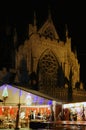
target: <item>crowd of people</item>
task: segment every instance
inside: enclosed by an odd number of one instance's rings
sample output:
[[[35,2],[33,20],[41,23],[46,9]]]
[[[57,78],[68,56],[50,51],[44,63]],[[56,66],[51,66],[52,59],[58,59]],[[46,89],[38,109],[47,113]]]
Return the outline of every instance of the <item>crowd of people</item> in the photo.
[[[35,120],[36,119],[48,121],[53,121],[54,120],[54,116],[53,113],[49,113],[51,114],[45,112],[43,113],[39,111],[37,114],[35,111],[31,111],[30,114],[31,115],[28,115],[29,120]]]

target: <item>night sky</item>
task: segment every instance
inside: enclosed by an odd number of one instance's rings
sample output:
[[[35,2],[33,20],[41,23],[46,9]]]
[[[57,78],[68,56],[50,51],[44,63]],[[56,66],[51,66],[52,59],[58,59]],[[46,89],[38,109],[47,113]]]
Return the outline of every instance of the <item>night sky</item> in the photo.
[[[71,0],[30,0],[25,3],[26,2],[22,1],[19,3],[15,1],[14,2],[12,1],[10,2],[8,1],[4,3],[4,2],[0,4],[0,44],[0,51],[1,55],[0,58],[3,59],[3,63],[1,67],[5,65],[6,64],[5,59],[5,57],[10,55],[8,50],[12,47],[12,44],[10,43],[7,45],[6,46],[7,41],[5,41],[10,39],[8,38],[7,40],[6,36],[5,31],[7,25],[9,25],[14,28],[14,26],[17,28],[19,44],[22,44],[25,39],[27,36],[27,31],[28,24],[33,22],[33,18],[34,10],[36,13],[37,21],[37,25],[40,27],[46,21],[48,14],[48,9],[52,10],[51,11],[52,18],[55,26],[61,39],[64,39],[65,29],[65,24],[67,24],[68,25],[69,35],[71,37],[72,43],[72,48],[77,50],[77,54],[78,58],[81,68],[80,72],[81,80],[85,82],[86,72],[86,65],[85,61],[86,57],[86,47],[85,43],[86,35],[85,31],[86,29],[86,22],[85,18],[86,14],[85,15],[86,10],[84,6],[85,4],[86,3],[81,3],[81,1],[76,2],[76,3]],[[6,48],[8,47],[9,48],[6,53]],[[2,61],[1,59],[0,62],[1,60],[0,64]],[[2,51],[3,50],[5,51]],[[6,54],[3,54],[4,53]],[[9,65],[10,67],[10,64]]]

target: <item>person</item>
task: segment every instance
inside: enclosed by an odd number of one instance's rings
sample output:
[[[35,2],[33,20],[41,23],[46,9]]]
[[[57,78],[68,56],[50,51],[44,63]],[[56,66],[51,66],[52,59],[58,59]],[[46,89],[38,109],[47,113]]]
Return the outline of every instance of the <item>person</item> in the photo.
[[[58,116],[58,120],[62,120],[62,112],[59,112]]]
[[[32,110],[29,116],[30,121],[31,120],[34,119],[34,114]]]
[[[39,113],[38,111],[37,118],[40,119],[41,115],[40,111]]]
[[[53,121],[54,121],[54,111],[52,109],[50,116],[50,120]]]

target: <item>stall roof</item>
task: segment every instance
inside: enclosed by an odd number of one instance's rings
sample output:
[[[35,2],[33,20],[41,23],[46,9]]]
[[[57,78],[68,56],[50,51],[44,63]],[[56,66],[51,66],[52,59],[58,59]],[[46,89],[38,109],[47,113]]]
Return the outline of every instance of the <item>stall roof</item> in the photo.
[[[14,87],[25,91],[33,94],[47,99],[55,101],[59,104],[62,104],[62,101],[56,98],[52,97],[48,95],[35,90],[28,88],[15,84],[8,84],[6,85],[10,85]],[[1,83],[0,86],[5,85],[4,83],[0,82]]]
[[[12,85],[12,86],[25,91],[36,95],[47,99],[55,101],[59,104],[62,104],[62,102],[56,98],[54,98],[48,95],[35,90],[27,88],[20,86]]]

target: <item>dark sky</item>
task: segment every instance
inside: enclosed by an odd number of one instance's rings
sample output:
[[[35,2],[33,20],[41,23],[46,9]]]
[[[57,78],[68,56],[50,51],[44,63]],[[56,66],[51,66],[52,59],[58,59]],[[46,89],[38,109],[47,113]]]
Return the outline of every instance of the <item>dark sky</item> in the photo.
[[[56,28],[59,32],[60,37],[63,38],[65,28],[65,24],[69,25],[68,26],[69,32],[70,37],[71,35],[72,42],[72,46],[77,49],[77,53],[79,61],[81,68],[80,72],[81,80],[85,82],[86,72],[86,65],[85,61],[86,57],[86,47],[85,43],[86,33],[85,34],[86,26],[86,14],[86,10],[84,6],[86,4],[79,1],[78,2],[71,0],[30,0],[25,3],[25,1],[22,1],[19,3],[15,1],[13,2],[6,1],[0,4],[0,35],[3,36],[2,31],[4,30],[5,26],[7,23],[12,26],[16,25],[18,31],[19,39],[25,40],[26,36],[25,32],[27,31],[27,24],[33,22],[33,16],[34,10],[36,11],[37,23],[40,27],[42,25],[47,18],[48,14],[48,8],[50,8],[52,16],[53,21],[56,27]],[[4,47],[4,49],[6,45],[5,43]],[[21,40],[20,41],[21,44]],[[9,46],[11,46],[10,44]]]

